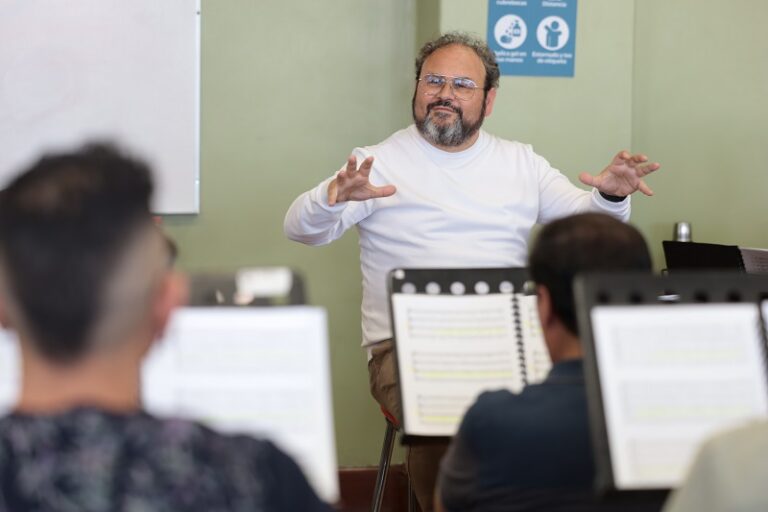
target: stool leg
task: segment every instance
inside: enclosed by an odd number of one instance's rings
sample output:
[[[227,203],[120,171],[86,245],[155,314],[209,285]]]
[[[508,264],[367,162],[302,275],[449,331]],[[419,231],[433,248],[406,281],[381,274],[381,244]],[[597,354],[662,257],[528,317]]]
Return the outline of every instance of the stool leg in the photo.
[[[408,478],[407,492],[408,494],[408,503],[407,507],[408,512],[420,512],[420,508],[417,502],[415,492],[414,492],[410,478]]]
[[[384,492],[393,450],[396,432],[395,428],[391,422],[386,421],[386,428],[374,490],[373,499],[371,507],[371,512],[380,512],[383,502]]]

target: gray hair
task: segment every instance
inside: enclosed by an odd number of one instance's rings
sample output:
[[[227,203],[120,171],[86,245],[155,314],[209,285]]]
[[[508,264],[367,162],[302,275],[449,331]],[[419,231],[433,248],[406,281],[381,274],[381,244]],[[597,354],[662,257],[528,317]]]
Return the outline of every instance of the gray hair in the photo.
[[[432,41],[425,43],[420,50],[416,58],[415,64],[416,80],[420,78],[422,68],[425,61],[432,53],[441,48],[452,45],[458,45],[466,47],[474,51],[481,60],[485,69],[485,77],[484,92],[498,87],[500,73],[494,52],[488,46],[485,42],[477,37],[467,33],[457,32],[449,32]]]

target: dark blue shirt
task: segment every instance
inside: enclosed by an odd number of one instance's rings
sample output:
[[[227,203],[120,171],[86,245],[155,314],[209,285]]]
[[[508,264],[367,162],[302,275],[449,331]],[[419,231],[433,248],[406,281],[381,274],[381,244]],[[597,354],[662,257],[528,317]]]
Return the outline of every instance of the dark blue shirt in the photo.
[[[331,511],[330,507],[319,500],[294,462],[271,443],[246,436],[222,435],[196,423],[180,420],[162,420],[144,413],[121,415],[84,408],[57,415],[37,416],[14,414],[0,418],[0,512],[124,512],[196,511],[214,512]]]
[[[518,395],[505,390],[483,393],[468,411],[442,464],[439,484],[443,505],[447,511],[592,510],[596,501],[593,496],[594,463],[592,454],[585,387],[581,360],[572,360],[555,364],[544,383],[528,386]]]

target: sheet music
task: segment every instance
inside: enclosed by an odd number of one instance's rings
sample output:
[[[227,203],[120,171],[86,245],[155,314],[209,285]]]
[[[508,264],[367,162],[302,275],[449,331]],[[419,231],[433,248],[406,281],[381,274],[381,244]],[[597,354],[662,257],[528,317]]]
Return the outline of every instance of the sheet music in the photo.
[[[263,308],[182,308],[175,313],[164,338],[156,346],[145,361],[142,378],[142,394],[145,407],[150,413],[166,417],[183,417],[202,421],[219,431],[249,433],[272,440],[295,459],[318,494],[327,501],[334,502],[339,496],[334,432],[333,428],[326,318],[324,309],[292,306]],[[13,346],[2,336],[0,340],[0,406],[12,404],[17,393],[13,376],[18,374],[18,363]]]
[[[758,307],[754,304],[698,304],[692,305],[606,306],[593,308],[591,315],[614,479],[618,489],[670,488],[676,486],[682,479],[700,443],[714,432],[757,418],[768,417],[768,379],[759,327]]]
[[[269,438],[294,457],[319,495],[331,503],[338,499],[337,471],[332,412],[326,319],[324,309],[292,306],[263,308],[184,308],[176,312],[164,338],[145,364],[143,375],[143,397],[147,409],[156,414],[200,419],[221,431],[250,433]]]
[[[512,294],[458,296],[414,294],[393,294],[392,299],[401,387],[405,391],[402,402],[406,433],[414,435],[454,435],[465,411],[483,390],[504,388],[518,392],[523,386],[513,315]]]
[[[0,328],[0,414],[7,413],[15,404],[19,392],[21,373],[21,364],[17,336],[12,332]]]
[[[552,365],[548,350],[545,343],[538,313],[537,297],[532,295],[517,294],[522,338],[526,369],[527,383],[532,384],[542,382],[548,374]]]
[[[758,274],[768,274],[768,249],[750,248],[746,248],[740,247],[739,249],[741,253],[744,268],[747,273]]]

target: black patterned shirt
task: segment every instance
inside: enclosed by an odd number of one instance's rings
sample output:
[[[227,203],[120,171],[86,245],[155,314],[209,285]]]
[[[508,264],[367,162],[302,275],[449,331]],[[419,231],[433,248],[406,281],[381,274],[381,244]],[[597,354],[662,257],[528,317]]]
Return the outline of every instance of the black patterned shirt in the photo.
[[[80,408],[65,413],[48,416],[13,414],[0,418],[0,512],[122,512],[199,511],[214,512],[331,511],[329,507],[318,499],[296,464],[270,442],[239,435],[223,435],[191,421],[159,419],[145,413],[122,415],[109,413],[91,408]]]

